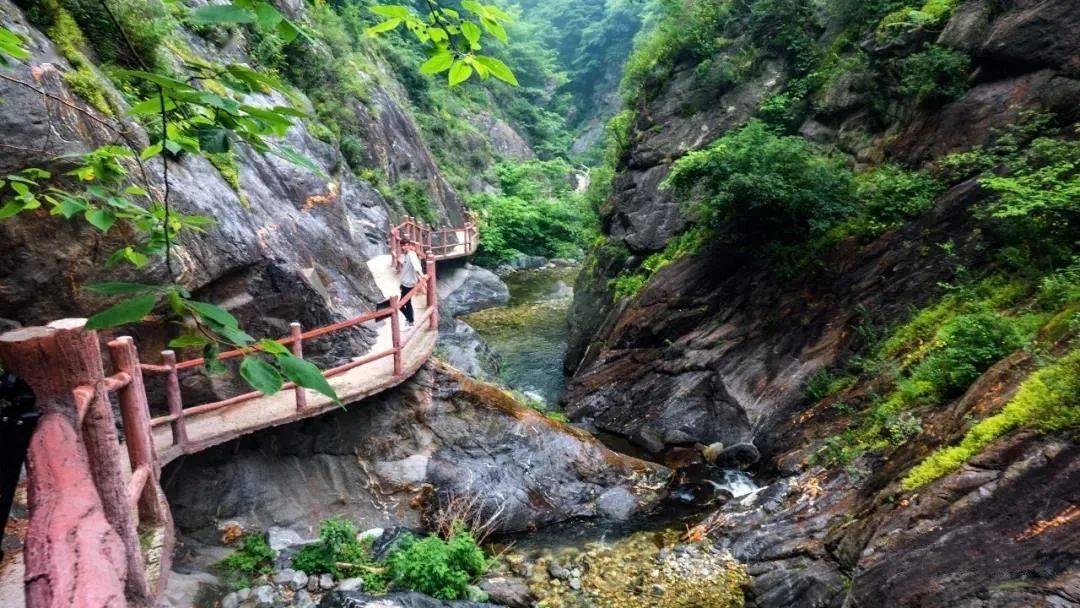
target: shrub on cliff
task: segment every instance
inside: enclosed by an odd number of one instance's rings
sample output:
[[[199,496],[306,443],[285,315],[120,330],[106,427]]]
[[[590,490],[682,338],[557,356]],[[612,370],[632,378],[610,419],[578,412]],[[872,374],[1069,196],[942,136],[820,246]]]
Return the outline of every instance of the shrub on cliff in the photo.
[[[901,62],[901,93],[913,97],[918,104],[946,102],[961,96],[968,90],[968,78],[971,71],[970,59],[965,53],[937,46],[930,46],[924,50],[911,55]]]
[[[798,243],[810,237],[821,235],[851,214],[855,208],[851,172],[837,159],[820,153],[802,137],[778,136],[763,123],[755,120],[739,130],[728,133],[706,148],[688,154],[676,162],[663,186],[690,201],[701,223],[709,229],[736,242],[752,245]]]
[[[954,471],[980,452],[993,440],[1021,428],[1033,428],[1041,432],[1075,431],[1080,428],[1080,359],[1080,351],[1074,350],[1057,362],[1038,371],[1024,381],[1011,401],[998,413],[975,424],[957,445],[940,448],[911,470],[902,482],[904,489],[911,490],[925,485]]]
[[[431,535],[422,539],[408,538],[386,559],[387,576],[393,585],[405,587],[443,600],[454,600],[466,597],[469,585],[487,570],[489,564],[487,559],[471,534],[464,531],[458,531],[447,540]]]

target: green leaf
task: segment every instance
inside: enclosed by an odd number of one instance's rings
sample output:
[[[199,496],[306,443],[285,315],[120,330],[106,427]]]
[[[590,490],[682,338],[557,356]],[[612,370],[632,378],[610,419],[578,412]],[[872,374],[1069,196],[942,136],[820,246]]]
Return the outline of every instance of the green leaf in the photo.
[[[252,23],[256,21],[256,13],[251,10],[232,4],[226,5],[211,5],[202,7],[192,12],[189,19],[190,24],[198,25],[234,24],[241,23]]]
[[[84,200],[68,196],[64,196],[58,206],[58,209],[61,215],[63,215],[65,219],[70,219],[79,213],[86,211],[88,207],[87,203]]]
[[[284,18],[283,16],[274,6],[267,2],[263,2],[255,5],[255,13],[257,22],[260,27],[267,30],[275,29]]]
[[[269,150],[275,155],[297,165],[305,168],[321,177],[326,177],[323,171],[308,158],[289,147],[284,145],[279,145]]]
[[[2,207],[0,207],[0,219],[5,219],[14,216],[23,210],[23,205],[16,201],[10,201]]]
[[[336,393],[318,368],[314,364],[291,355],[278,355],[278,361],[282,371],[289,380],[300,386],[314,390],[330,398],[336,403],[340,403]]]
[[[369,36],[390,31],[394,29],[402,23],[402,19],[394,18],[379,23],[366,29],[365,32]]]
[[[169,77],[154,73],[136,70],[116,70],[115,73],[120,76],[125,76],[143,79],[158,85],[168,90],[179,91],[197,91],[193,87],[184,82]]]
[[[167,345],[171,348],[179,348],[202,347],[209,343],[209,339],[203,335],[197,334],[188,334],[186,335],[180,336],[170,341]]]
[[[26,59],[30,57],[30,53],[22,46],[22,39],[13,32],[0,26],[0,63],[7,63],[3,58],[4,55],[17,59]]]
[[[444,71],[450,68],[453,62],[453,56],[449,50],[444,49],[437,53],[420,66],[420,71],[425,74],[436,74]]]
[[[209,342],[203,349],[204,364],[207,371],[210,375],[224,375],[228,371],[223,361],[217,360],[220,353],[218,345],[213,342]]]
[[[311,40],[302,30],[288,19],[284,19],[277,24],[276,29],[277,33],[286,44],[292,42],[300,35],[304,35],[305,39]]]
[[[154,295],[141,295],[119,303],[89,318],[85,326],[85,330],[92,330],[108,328],[138,322],[150,313],[156,304],[158,296]]]
[[[170,307],[175,315],[182,318],[186,315],[187,311],[185,304],[184,296],[183,296],[175,290],[170,290],[168,293],[168,302]]]
[[[84,216],[86,221],[103,232],[107,232],[116,222],[116,216],[111,210],[105,209],[92,209],[85,212]]]
[[[117,295],[138,294],[157,293],[163,290],[160,286],[126,282],[103,282],[83,286],[90,291],[102,295]]]
[[[132,106],[127,113],[129,115],[158,115],[161,111],[161,103],[159,97],[151,97]],[[170,111],[176,109],[176,106],[172,99],[166,97],[165,102],[165,110]]]
[[[470,45],[474,48],[478,46],[482,33],[481,27],[470,21],[465,21],[461,23],[461,28],[463,36],[469,41]]]
[[[481,23],[488,32],[502,42],[507,44],[508,40],[506,32],[503,26],[499,23],[490,19],[482,18]]]
[[[257,346],[265,352],[276,355],[289,355],[290,351],[283,345],[273,340],[264,338],[258,341]]]
[[[379,5],[370,7],[370,11],[378,15],[389,18],[406,19],[412,14],[407,7],[399,5]]]
[[[236,328],[211,324],[212,330],[229,342],[240,347],[246,346],[254,342],[254,338],[242,330]]]
[[[199,142],[200,149],[204,152],[209,153],[222,153],[230,151],[229,130],[221,127],[206,125],[199,125],[196,129],[196,135]]]
[[[515,86],[519,86],[515,76],[508,66],[498,59],[488,56],[478,55],[474,57],[475,61],[489,70],[491,74],[497,78]]]
[[[209,303],[191,300],[187,300],[186,305],[202,318],[208,320],[225,327],[238,328],[239,324],[235,317],[227,311],[215,305]]]
[[[283,381],[281,374],[271,365],[260,358],[248,356],[243,359],[239,367],[240,374],[252,387],[266,395],[272,395],[278,392],[281,388]]]
[[[140,160],[145,161],[155,156],[159,155],[162,151],[162,142],[158,142],[149,146],[142,150],[140,154]]]
[[[449,77],[448,77],[450,86],[454,86],[467,80],[473,74],[473,68],[463,61],[458,60],[454,62],[449,72]]]

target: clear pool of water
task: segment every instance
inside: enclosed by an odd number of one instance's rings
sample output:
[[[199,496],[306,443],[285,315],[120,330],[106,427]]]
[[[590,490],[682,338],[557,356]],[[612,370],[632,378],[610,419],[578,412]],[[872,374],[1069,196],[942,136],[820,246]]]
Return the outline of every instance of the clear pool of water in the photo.
[[[499,357],[501,377],[511,387],[554,406],[565,388],[566,380],[562,366],[567,347],[569,330],[567,315],[573,296],[572,286],[578,272],[578,268],[555,268],[514,272],[502,278],[510,289],[510,300],[506,306],[482,311],[463,317],[481,336]]]

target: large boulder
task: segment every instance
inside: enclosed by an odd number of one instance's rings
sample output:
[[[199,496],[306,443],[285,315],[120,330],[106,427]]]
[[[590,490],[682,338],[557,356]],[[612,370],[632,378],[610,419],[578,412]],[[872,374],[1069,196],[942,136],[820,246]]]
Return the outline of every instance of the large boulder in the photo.
[[[438,363],[430,364],[400,388],[348,406],[343,411],[257,433],[192,456],[170,467],[164,476],[177,528],[190,538],[206,542],[217,542],[217,521],[231,519],[252,530],[284,525],[305,536],[314,533],[322,519],[345,515],[363,527],[419,526],[442,508],[469,501],[473,510],[494,517],[494,531],[519,531],[572,518],[594,516],[623,518],[650,510],[657,503],[669,473],[665,468],[612,452],[588,434],[528,408],[497,387],[471,379]]]
[[[438,292],[440,300],[440,312],[445,320],[485,309],[505,305],[510,299],[509,288],[494,272],[481,267],[466,263],[461,266],[452,266],[445,270],[439,268],[438,285]]]
[[[489,346],[469,324],[461,320],[451,319],[449,323],[441,324],[436,355],[451,366],[470,376],[480,379],[492,381],[497,378],[499,367],[498,357]]]

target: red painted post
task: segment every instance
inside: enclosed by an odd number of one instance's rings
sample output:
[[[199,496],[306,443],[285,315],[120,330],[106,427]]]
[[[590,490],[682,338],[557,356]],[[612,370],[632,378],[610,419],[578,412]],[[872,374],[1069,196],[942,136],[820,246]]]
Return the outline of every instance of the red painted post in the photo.
[[[426,262],[426,272],[428,277],[427,294],[427,304],[428,308],[433,310],[430,317],[430,322],[429,329],[437,329],[438,325],[438,300],[436,278],[436,264],[434,255],[429,251]]]
[[[300,322],[292,322],[290,325],[290,333],[293,340],[291,347],[293,355],[299,358],[303,359],[302,340],[302,331]],[[295,387],[295,396],[297,411],[301,411],[306,408],[307,404],[305,389],[299,385]]]
[[[38,406],[44,413],[62,416],[66,424],[53,423],[56,441],[71,441],[75,443],[67,452],[74,454],[84,453],[105,518],[122,542],[126,572],[116,575],[123,581],[128,604],[144,607],[152,602],[133,512],[128,505],[128,489],[122,473],[119,441],[107,393],[97,332],[83,330],[86,319],[64,319],[45,327],[29,328],[8,333],[0,338],[0,355],[6,367],[27,382],[34,391]],[[93,387],[94,394],[81,429],[70,426],[77,418],[73,389],[79,386]],[[31,526],[36,515],[46,534],[56,531],[50,528],[57,514],[42,510],[48,503],[48,497],[31,497]],[[47,570],[56,558],[48,556],[31,556],[28,551],[27,581],[34,585],[30,561]],[[58,475],[55,471],[41,471],[41,476]],[[54,462],[55,455],[44,456],[45,462]],[[47,451],[51,448],[47,443],[38,449]],[[68,435],[65,424],[74,432],[67,440]],[[73,563],[68,568],[78,567]]]
[[[188,440],[183,412],[183,406],[176,365],[176,359],[175,352],[171,350],[166,350],[161,352],[164,365],[169,368],[166,380],[166,400],[170,414],[173,418],[171,425],[173,445],[179,445],[186,454]]]
[[[392,312],[390,316],[392,333],[392,345],[394,350],[393,361],[394,376],[398,376],[403,373],[399,312],[400,307],[399,302],[399,297],[393,295],[390,299],[390,305]]]
[[[170,520],[160,489],[160,468],[153,443],[149,411],[144,383],[136,347],[131,337],[124,336],[111,341],[108,345],[115,369],[127,373],[131,379],[129,383],[118,391],[124,434],[132,472],[144,466],[148,467],[150,475],[139,496],[138,505],[141,520],[154,524],[162,524]]]

